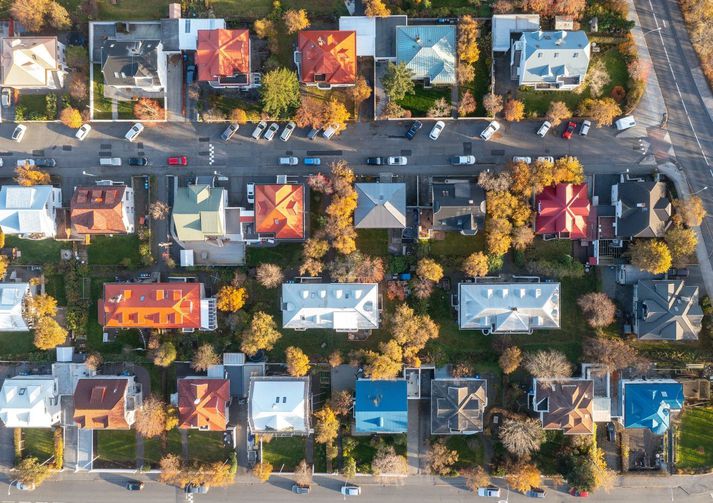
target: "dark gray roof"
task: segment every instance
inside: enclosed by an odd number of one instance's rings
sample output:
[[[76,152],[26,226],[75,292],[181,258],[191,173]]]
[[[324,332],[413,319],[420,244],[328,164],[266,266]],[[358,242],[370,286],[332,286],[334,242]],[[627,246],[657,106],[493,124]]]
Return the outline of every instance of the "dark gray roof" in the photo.
[[[703,312],[698,300],[699,286],[686,286],[684,280],[640,280],[637,284],[634,308],[636,312],[637,322],[635,326],[635,331],[640,339],[677,341],[678,340],[697,340],[701,327],[703,316]]]
[[[165,51],[176,51],[180,50],[179,41],[179,19],[161,19],[161,39]]]
[[[396,58],[396,26],[403,26],[408,24],[407,16],[403,15],[396,15],[384,17],[376,17],[375,32],[375,58]]]
[[[354,216],[355,228],[378,228],[382,229],[397,228],[406,228],[406,187],[404,183],[356,183],[356,188],[358,199],[358,204]]]
[[[484,411],[487,404],[487,381],[480,379],[463,378],[465,379],[436,379],[431,381],[431,433],[435,435],[440,434],[471,434],[483,431],[483,421]]]
[[[102,70],[106,84],[121,87],[152,87],[161,85],[158,70],[159,40],[121,41],[110,39],[102,43]]]
[[[433,201],[433,230],[454,231],[460,231],[465,234],[476,234],[478,229],[478,222],[483,220],[485,216],[485,192],[474,182],[464,180],[445,183],[433,183],[432,187]]]
[[[671,203],[667,196],[665,182],[624,182],[617,185],[617,201],[616,236],[622,238],[650,238],[663,236],[670,223],[671,211]]]

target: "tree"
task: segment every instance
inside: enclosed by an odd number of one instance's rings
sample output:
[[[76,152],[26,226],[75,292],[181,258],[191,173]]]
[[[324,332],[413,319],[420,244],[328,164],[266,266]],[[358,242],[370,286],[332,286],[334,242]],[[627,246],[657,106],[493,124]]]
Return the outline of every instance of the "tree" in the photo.
[[[350,391],[346,390],[342,390],[333,395],[332,399],[330,400],[330,404],[335,413],[339,416],[345,417],[349,415],[352,409],[354,400],[353,395]]]
[[[686,264],[688,258],[695,252],[698,240],[696,232],[692,229],[679,226],[673,226],[665,234],[664,239],[670,251],[672,257],[672,261],[677,265],[681,266]]]
[[[69,28],[71,24],[67,10],[58,3],[52,0],[14,0],[11,7],[10,12],[13,18],[19,22],[30,32],[37,32],[47,25],[57,30],[65,30]]]
[[[475,100],[470,90],[466,90],[466,91],[461,98],[458,107],[458,116],[463,117],[475,112],[477,105]]]
[[[133,109],[134,115],[137,119],[144,121],[148,121],[165,120],[165,113],[158,101],[148,98],[140,98],[134,105]]]
[[[517,457],[523,457],[528,456],[532,453],[538,451],[544,439],[544,431],[538,419],[529,418],[506,418],[501,426],[499,430],[499,437],[506,450]]]
[[[607,490],[611,488],[615,479],[615,475],[613,471],[608,469],[604,457],[604,451],[596,447],[596,444],[590,444],[584,449],[574,449],[564,461],[564,464],[569,466],[566,472],[566,478],[571,487],[584,491],[593,491],[598,488],[603,488]]]
[[[248,116],[244,109],[238,108],[234,108],[230,113],[230,121],[237,124],[241,125],[245,124],[248,120]]]
[[[338,125],[339,127],[336,134],[337,134],[346,127],[346,123],[350,118],[350,114],[345,105],[333,96],[329,101],[324,104],[322,111],[323,125]]]
[[[417,315],[411,307],[406,304],[401,304],[396,309],[390,324],[393,338],[393,342],[400,346],[402,353],[402,357],[408,362],[416,366],[420,366],[420,361],[417,355],[424,348],[428,341],[438,338],[440,329],[438,324],[433,321],[427,314]]]
[[[404,62],[395,64],[389,61],[385,75],[382,79],[382,83],[384,90],[390,101],[397,101],[401,100],[408,94],[414,94],[415,85],[413,81],[413,72],[408,68]]]
[[[513,181],[510,173],[504,172],[496,173],[488,171],[481,171],[478,176],[478,185],[486,191],[501,192],[507,191],[511,188]]]
[[[15,467],[15,479],[24,485],[32,486],[33,485],[36,487],[41,485],[50,475],[50,465],[41,463],[36,457],[28,457],[21,460]]]
[[[16,173],[15,180],[21,186],[49,185],[51,181],[49,174],[36,168],[28,163],[16,167],[15,172]]]
[[[483,252],[474,252],[463,261],[462,270],[469,277],[485,277],[488,273],[488,258]]]
[[[245,288],[237,288],[231,285],[224,285],[219,291],[217,295],[217,301],[216,303],[218,310],[226,312],[235,312],[243,308],[247,299],[247,292]]]
[[[328,364],[329,362],[330,367],[334,368],[339,366],[342,365],[343,361],[342,354],[339,350],[334,350],[330,355],[328,359]]]
[[[489,93],[484,96],[482,102],[488,116],[494,117],[503,110],[503,101],[502,96],[496,95],[493,93]]]
[[[305,275],[314,277],[318,276],[322,272],[324,268],[324,264],[318,260],[309,258],[303,261],[299,268],[299,274],[304,277]]]
[[[458,452],[447,447],[445,442],[442,438],[432,443],[427,460],[432,473],[442,476],[447,476],[453,473],[453,466],[458,462],[459,458]]]
[[[474,81],[475,79],[475,69],[473,65],[460,62],[457,67],[457,78],[459,85],[464,86]],[[468,93],[471,91],[467,90],[466,92]]]
[[[309,359],[305,353],[299,348],[294,346],[291,346],[285,349],[287,370],[289,375],[296,377],[304,376],[309,372],[310,368]]]
[[[644,271],[647,271],[653,274],[661,274],[666,272],[672,266],[672,258],[670,250],[663,241],[657,240],[640,240],[635,241],[630,248],[631,260],[632,265]]]
[[[643,357],[641,357],[636,349],[621,339],[615,338],[596,337],[585,340],[584,347],[584,354],[586,361],[590,361],[598,364],[604,367],[610,372],[619,371],[631,367],[643,369],[649,364]]]
[[[465,15],[460,18],[458,26],[458,34],[457,49],[458,57],[461,62],[472,64],[478,61],[480,55],[478,46],[479,28],[478,23],[469,15]]]
[[[257,37],[261,39],[271,38],[275,38],[277,34],[277,31],[273,22],[273,21],[266,18],[256,19],[253,25],[253,29]]]
[[[510,374],[514,372],[519,366],[522,360],[522,353],[519,347],[515,346],[510,346],[505,349],[502,353],[499,358],[499,364],[504,374]]]
[[[377,477],[384,474],[395,475],[405,475],[408,471],[408,464],[406,458],[403,456],[397,455],[393,446],[391,445],[382,444],[377,449],[372,462],[372,473]]]
[[[316,174],[308,176],[307,181],[308,185],[313,191],[329,195],[333,193],[332,183],[330,178],[321,173],[316,173]],[[328,250],[328,243],[325,241],[327,244],[326,250]]]
[[[392,101],[388,101],[384,109],[383,117],[388,118],[406,118],[411,117],[411,111],[405,109],[396,103]]]
[[[303,255],[305,258],[320,259],[324,257],[329,249],[329,243],[325,240],[318,239],[314,238],[310,238],[305,241],[303,249]]]
[[[68,334],[66,330],[59,325],[54,319],[48,316],[44,316],[35,323],[34,330],[34,345],[41,350],[46,350],[53,349],[57,346],[65,342]]]
[[[512,0],[496,0],[496,2],[492,4],[493,13],[498,14],[505,14],[509,13],[514,12],[515,8]]]
[[[92,352],[87,355],[84,364],[87,369],[95,371],[99,369],[103,362],[103,358],[100,353],[96,352]]]
[[[87,48],[80,46],[73,46],[67,46],[65,50],[65,57],[67,66],[74,69],[79,73],[87,75],[89,70],[89,60]]]
[[[381,343],[380,348],[381,352],[367,351],[364,355],[365,361],[364,372],[366,376],[375,379],[392,379],[402,372],[403,366],[402,362],[403,358],[403,353],[400,346],[393,340],[386,343]]]
[[[363,2],[365,11],[364,12],[366,16],[371,17],[376,17],[389,16],[391,13],[382,0],[365,0]]]
[[[255,465],[252,470],[252,475],[256,478],[261,482],[266,482],[269,478],[273,470],[273,466],[269,463],[264,462],[260,462]]]
[[[503,109],[504,113],[505,120],[512,122],[518,122],[524,118],[524,103],[516,99],[510,98],[505,104]]]
[[[5,246],[5,235],[0,228],[0,248],[4,248]]]
[[[353,478],[356,476],[357,470],[356,460],[353,457],[350,456],[343,458],[343,462],[342,475],[348,480]]]
[[[511,245],[511,237],[510,237],[512,225],[509,221],[503,218],[490,218],[486,220],[486,244],[489,254],[500,256],[504,255],[509,249]]]
[[[567,183],[580,184],[584,182],[584,178],[583,167],[580,161],[576,157],[570,156],[563,156],[556,160],[553,166],[554,171],[553,175],[555,184],[560,183]]]
[[[579,103],[580,115],[591,117],[596,123],[597,127],[607,126],[611,126],[615,117],[619,116],[622,112],[618,104],[610,97],[599,99],[586,98]]]
[[[309,464],[303,459],[297,466],[294,471],[295,483],[302,487],[309,487],[312,482],[312,470]]]
[[[552,127],[558,126],[563,120],[572,116],[572,114],[570,110],[564,102],[560,101],[552,101],[550,105],[546,115],[546,119],[551,123]]]
[[[46,13],[47,23],[53,28],[60,31],[69,29],[71,26],[71,19],[66,9],[56,1],[48,2]]]
[[[590,292],[579,297],[577,303],[582,311],[586,320],[590,327],[595,328],[602,328],[611,325],[615,320],[616,306],[606,293],[600,292]]]
[[[215,350],[212,344],[205,343],[198,347],[198,348],[194,354],[191,364],[192,369],[200,372],[205,371],[210,367],[219,363],[220,359]]]
[[[39,294],[37,295],[28,297],[27,304],[27,310],[31,315],[33,319],[37,320],[44,317],[54,317],[57,313],[57,300],[53,297],[47,294]]]
[[[310,27],[310,22],[305,9],[293,10],[295,9],[289,9],[283,15],[283,20],[288,34],[292,34]]]
[[[416,274],[420,277],[424,279],[435,283],[441,280],[444,274],[443,269],[435,260],[428,258],[421,258],[417,265]]]
[[[162,434],[166,431],[166,404],[157,397],[152,395],[144,399],[141,407],[137,412],[134,427],[139,434],[144,438],[151,438],[156,437]]]
[[[83,120],[80,112],[72,107],[65,107],[60,114],[60,121],[68,127],[73,128],[79,128],[83,124]]]
[[[242,336],[241,351],[249,355],[253,355],[262,350],[271,350],[282,335],[278,330],[275,322],[272,316],[262,311],[258,311],[253,316],[249,328],[244,331]]]
[[[680,225],[684,225],[690,227],[695,227],[700,226],[707,213],[699,196],[693,195],[685,199],[674,199],[672,203],[673,209],[673,214],[672,219],[675,224]]]
[[[525,493],[533,487],[539,487],[541,484],[541,476],[540,472],[535,465],[527,463],[529,464],[521,464],[515,467],[506,477],[507,482],[510,487],[516,491]]]
[[[328,268],[331,277],[333,281],[344,283],[378,283],[382,281],[384,277],[384,269],[383,260],[379,257],[372,257],[365,255],[358,251],[356,251],[348,255],[338,256],[329,264]]]
[[[314,438],[315,442],[322,444],[330,444],[337,438],[339,429],[339,421],[335,413],[329,405],[326,405],[320,410],[314,413],[316,421],[315,426],[315,434]]]
[[[88,84],[87,86],[88,76],[84,73],[75,72],[70,74],[70,78],[68,88],[69,95],[76,100],[83,103],[86,102],[88,95]]]
[[[565,354],[556,350],[551,349],[549,350],[541,350],[531,353],[527,353],[524,359],[524,365],[527,371],[534,377],[539,379],[550,378],[557,379],[571,376],[573,369]]]
[[[534,240],[535,234],[531,227],[524,225],[513,229],[511,235],[512,245],[515,250],[521,251],[528,247]]]
[[[352,97],[355,106],[358,110],[358,108],[362,102],[369,98],[372,94],[372,90],[370,85],[362,75],[358,75],[353,88],[351,89]]]
[[[465,481],[466,485],[471,491],[476,492],[481,487],[485,487],[489,486],[491,481],[489,475],[485,471],[482,466],[474,466],[476,467],[466,470],[463,474]]]
[[[432,118],[445,117],[450,117],[452,110],[452,105],[443,97],[436,100],[427,112],[427,116]]]
[[[157,200],[150,204],[149,209],[149,213],[150,217],[154,220],[165,220],[168,216],[170,209],[167,203],[161,200]]]
[[[263,110],[265,113],[274,118],[287,118],[291,116],[295,108],[299,106],[300,102],[299,84],[296,73],[286,68],[279,68],[268,72],[264,75],[262,80],[261,95]]]
[[[266,288],[276,288],[282,284],[284,277],[282,270],[279,265],[268,263],[263,263],[258,266],[256,273],[256,279],[260,285]]]
[[[156,349],[153,355],[153,363],[157,366],[163,367],[167,367],[172,364],[176,360],[177,352],[174,344],[170,342],[164,342]]]
[[[9,260],[7,256],[0,256],[0,279],[5,277],[9,264]]]

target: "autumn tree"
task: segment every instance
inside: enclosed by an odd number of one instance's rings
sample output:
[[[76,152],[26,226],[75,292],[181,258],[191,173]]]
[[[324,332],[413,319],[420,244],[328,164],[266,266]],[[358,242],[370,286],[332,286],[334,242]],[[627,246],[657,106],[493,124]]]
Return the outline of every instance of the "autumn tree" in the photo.
[[[253,25],[253,30],[258,38],[263,39],[276,37],[277,31],[272,20],[266,18],[256,19]]]
[[[499,430],[499,437],[503,445],[507,451],[516,456],[521,458],[539,450],[541,445],[544,440],[544,431],[538,419],[530,418],[506,418],[503,422]]]
[[[165,114],[164,110],[158,102],[158,101],[148,98],[140,98],[134,105],[133,109],[134,115],[137,119],[144,121],[156,121],[165,119]]]
[[[241,351],[249,355],[253,355],[262,350],[271,350],[282,335],[278,330],[275,322],[272,316],[262,311],[259,311],[254,314],[249,327],[243,332],[241,346]]]
[[[294,109],[300,105],[300,99],[299,84],[296,73],[286,68],[280,68],[269,71],[262,77],[261,96],[263,111],[270,116],[274,118],[287,118],[292,116]]]
[[[520,464],[513,468],[506,477],[507,482],[510,487],[516,491],[525,493],[533,487],[539,487],[541,484],[541,476],[540,472],[534,464],[529,463],[525,464]]]
[[[339,255],[327,266],[333,281],[343,283],[378,283],[382,281],[384,277],[384,266],[382,257],[372,257],[365,255],[358,251],[356,251],[348,255]]]
[[[540,350],[535,352],[527,353],[524,359],[524,367],[532,376],[539,379],[552,378],[563,378],[571,376],[573,369],[571,364],[564,353],[553,349],[548,350]]]
[[[314,413],[316,422],[315,425],[315,434],[314,438],[315,442],[322,444],[330,444],[337,438],[339,429],[339,421],[335,413],[329,405],[326,405],[320,410]]]
[[[216,306],[220,311],[229,312],[235,312],[239,310],[244,306],[247,299],[247,292],[245,288],[237,288],[231,285],[225,285],[218,291]]]
[[[546,114],[546,120],[550,122],[553,128],[557,126],[564,120],[572,116],[572,113],[565,103],[561,101],[554,101],[550,103],[548,110]]]
[[[297,466],[294,471],[294,476],[295,482],[298,486],[303,487],[309,487],[312,482],[312,470],[311,466],[307,464],[306,460],[303,459]]]
[[[443,117],[447,117],[451,116],[452,108],[452,104],[443,97],[434,101],[434,102],[427,112],[427,116],[434,118]]]
[[[298,271],[301,276],[308,276],[315,277],[320,275],[324,269],[324,265],[320,260],[308,258],[303,261],[298,270]]]
[[[475,100],[470,90],[466,90],[462,96],[458,105],[458,114],[460,117],[464,117],[476,111],[477,105]]]
[[[37,32],[48,26],[52,27],[56,30],[67,30],[71,25],[70,17],[66,9],[54,0],[14,0],[10,9],[10,13],[15,20],[22,24],[25,29],[30,32]]]
[[[38,487],[50,476],[50,464],[41,463],[37,458],[32,456],[23,459],[14,467],[14,478],[23,485]]]
[[[408,68],[404,62],[396,64],[389,61],[386,72],[382,80],[383,88],[390,101],[397,101],[401,100],[408,94],[414,94],[415,86],[413,79],[413,72]]]
[[[325,240],[313,238],[310,238],[305,241],[303,248],[303,256],[306,258],[310,258],[319,260],[325,256],[329,249],[329,243]]]
[[[212,344],[205,343],[198,347],[198,348],[194,354],[191,364],[192,369],[200,372],[205,371],[212,366],[220,363],[220,359]]]
[[[337,134],[344,129],[347,122],[350,118],[350,114],[345,105],[335,97],[332,97],[329,101],[325,102],[322,109],[322,123],[325,125],[335,125],[339,126],[336,134]]]
[[[673,263],[679,266],[684,266],[691,255],[695,253],[698,240],[695,230],[678,226],[672,226],[665,234],[664,239],[670,251]]]
[[[519,366],[522,360],[522,353],[519,347],[515,346],[510,346],[505,349],[500,356],[498,361],[501,368],[504,374],[510,374],[514,372]]]
[[[584,171],[581,163],[575,156],[562,156],[557,159],[553,165],[554,173],[554,183],[567,183],[580,184],[584,182]]]
[[[60,114],[60,121],[66,126],[72,128],[79,128],[83,124],[83,120],[81,114],[78,110],[68,106],[63,109]]]
[[[442,476],[446,476],[451,475],[454,471],[454,465],[458,462],[459,458],[458,451],[448,448],[444,440],[440,439],[431,444],[427,457],[428,464],[432,473]]]
[[[456,73],[457,79],[459,85],[464,86],[474,81],[475,79],[475,68],[473,65],[461,62],[460,62],[457,67]]]
[[[288,374],[295,377],[305,376],[310,370],[309,358],[299,347],[291,346],[285,349],[285,353],[287,369]]]
[[[392,340],[385,343],[379,343],[380,352],[370,351],[365,352],[364,357],[365,361],[364,372],[366,376],[375,379],[392,379],[402,372],[403,351],[400,345],[396,341]]]
[[[457,51],[459,60],[465,63],[472,64],[478,61],[480,55],[478,46],[479,28],[477,21],[471,15],[465,15],[460,18],[458,25],[458,32]]]
[[[355,106],[357,110],[361,103],[367,99],[372,95],[372,91],[371,87],[365,78],[362,75],[358,75],[354,86],[351,90],[352,98]]]
[[[62,327],[52,318],[48,316],[44,316],[37,321],[34,326],[34,345],[41,350],[46,350],[53,349],[57,346],[65,342],[68,334],[66,330]]]
[[[577,302],[589,326],[596,329],[605,327],[611,325],[615,320],[616,306],[606,293],[600,292],[590,292],[579,297]]]
[[[84,363],[86,368],[89,370],[95,371],[99,369],[103,362],[103,358],[100,353],[96,352],[92,352],[87,355]]]
[[[692,195],[685,199],[674,199],[672,203],[673,211],[672,219],[675,224],[680,225],[684,225],[690,227],[695,227],[700,226],[707,213],[700,197],[695,195]]]
[[[644,240],[640,239],[635,241],[630,248],[631,260],[632,265],[644,271],[647,271],[653,274],[662,274],[669,270],[672,264],[672,258],[670,250],[663,241],[657,240]]]
[[[156,437],[164,433],[166,422],[166,404],[156,396],[152,395],[143,400],[141,407],[137,412],[134,427],[139,434],[144,438],[151,438]]]
[[[330,178],[321,173],[318,173],[307,176],[307,183],[311,190],[323,194],[330,195],[333,193],[333,189],[332,182]],[[327,247],[328,250],[328,244]]]
[[[293,9],[288,9],[283,15],[283,20],[288,34],[296,33],[309,27],[310,23],[305,9],[301,9],[297,10]]]
[[[21,186],[49,185],[51,182],[50,175],[46,172],[39,170],[35,166],[28,163],[16,167],[15,172],[15,181]]]
[[[149,209],[149,216],[154,220],[165,220],[168,216],[170,209],[166,202],[159,200],[157,200],[150,204]]]
[[[482,252],[475,252],[464,259],[462,267],[463,272],[469,277],[483,277],[487,275],[489,269],[487,256]]]
[[[526,225],[516,227],[512,230],[511,237],[512,245],[515,250],[522,251],[530,245],[534,240],[535,234],[531,227]]]
[[[407,362],[416,366],[420,366],[420,361],[417,355],[425,346],[428,341],[435,339],[439,336],[439,325],[432,320],[427,314],[416,314],[414,310],[406,304],[401,304],[396,309],[390,324],[394,342],[400,346],[402,351],[402,356]]]
[[[256,274],[256,279],[260,285],[266,288],[276,288],[282,284],[284,277],[282,270],[277,264],[263,263],[257,267]]]
[[[54,317],[57,313],[57,300],[53,297],[47,294],[39,294],[27,297],[26,308],[28,312],[34,320],[38,320],[44,317]]]
[[[589,338],[585,340],[583,353],[586,360],[595,363],[604,367],[611,372],[623,370],[630,367],[645,368],[648,363],[646,359],[640,356],[636,349],[621,339],[617,338],[595,337],[597,338]]]
[[[441,280],[444,274],[443,269],[436,261],[430,258],[423,258],[418,261],[416,273],[420,278],[436,283]]]
[[[503,110],[503,100],[502,96],[491,93],[487,93],[483,98],[482,102],[485,110],[489,117],[494,117]]]
[[[245,124],[248,120],[248,116],[245,110],[239,108],[235,108],[230,112],[230,116],[229,118],[231,122],[241,125]]]
[[[167,367],[171,365],[176,358],[177,352],[174,344],[168,341],[163,343],[153,352],[153,363],[157,366],[163,367]]]
[[[611,126],[615,117],[620,116],[622,112],[616,101],[609,97],[598,99],[586,98],[579,103],[579,115],[590,117],[595,121],[597,127],[607,126]]]
[[[502,192],[510,190],[513,182],[510,172],[502,172],[498,173],[487,171],[481,171],[478,176],[478,185],[486,191]]]
[[[88,99],[88,76],[84,73],[74,72],[70,75],[68,89],[69,95],[76,100],[83,103]],[[81,119],[81,112],[80,117]]]
[[[406,458],[400,455],[397,455],[394,446],[385,444],[381,444],[377,449],[372,461],[372,472],[375,476],[386,475],[405,475],[408,471],[408,464]]]
[[[516,99],[510,98],[505,103],[503,110],[505,120],[512,122],[518,122],[524,118],[524,111],[525,113],[524,103]]]
[[[330,367],[334,368],[339,366],[343,364],[343,359],[341,351],[337,350],[335,350],[329,355],[328,362],[330,366]]]
[[[260,462],[255,465],[252,470],[252,475],[256,478],[261,482],[265,482],[269,479],[272,472],[273,468],[272,464],[264,462]]]
[[[352,409],[354,400],[353,394],[348,390],[341,390],[333,395],[332,399],[330,401],[330,406],[338,416],[342,416],[345,417],[349,415]]]
[[[364,10],[364,14],[369,17],[378,17],[389,16],[391,13],[382,0],[363,0]]]
[[[501,218],[490,218],[486,220],[486,245],[489,253],[496,256],[501,256],[508,252],[511,245],[511,235],[512,225],[507,219]]]
[[[489,486],[491,482],[490,476],[487,473],[482,466],[476,466],[473,468],[465,470],[462,474],[465,479],[466,487],[475,493],[480,488]]]

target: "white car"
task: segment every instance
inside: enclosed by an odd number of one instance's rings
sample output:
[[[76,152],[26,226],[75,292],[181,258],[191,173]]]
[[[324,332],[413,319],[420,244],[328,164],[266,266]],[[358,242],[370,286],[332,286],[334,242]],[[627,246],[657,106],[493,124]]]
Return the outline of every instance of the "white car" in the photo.
[[[580,130],[579,135],[583,136],[587,136],[589,131],[591,127],[591,122],[588,120],[584,120],[582,123],[581,129]]]
[[[543,123],[538,130],[537,133],[538,136],[543,137],[547,134],[551,127],[551,123],[548,121],[544,121]]]
[[[617,130],[622,131],[636,126],[636,122],[633,116],[625,116],[615,122],[615,126]]]
[[[554,163],[555,161],[554,157],[550,156],[539,156],[536,158],[536,162],[545,162]]]
[[[403,166],[407,165],[407,158],[404,156],[391,156],[387,158],[387,165],[394,166]]]
[[[248,203],[249,203],[253,204],[255,199],[255,190],[254,183],[248,183],[246,187],[247,197]]]
[[[275,135],[279,129],[279,125],[276,123],[272,123],[265,133],[263,137],[264,139],[268,141],[272,141]]]
[[[27,130],[27,126],[20,124],[14,129],[14,130],[12,134],[11,139],[16,142],[21,142]]]
[[[132,142],[141,134],[144,129],[144,128],[143,124],[139,123],[135,123],[130,130],[126,133],[125,137],[128,141]]]
[[[280,135],[280,140],[286,142],[291,136],[296,127],[296,124],[292,121],[290,121],[285,127]]]
[[[4,88],[2,91],[2,106],[6,108],[10,106],[11,102],[11,96],[12,90],[9,88]]]
[[[530,164],[533,162],[532,161],[531,157],[527,156],[513,156],[512,161],[514,163],[523,163]]]
[[[279,160],[279,165],[288,165],[293,166],[298,164],[299,162],[299,158],[294,156],[291,156],[287,157],[280,157]]]
[[[340,128],[340,124],[331,124],[323,131],[322,135],[325,139],[329,140],[337,133]]]
[[[260,121],[256,126],[256,127],[252,134],[252,138],[256,140],[259,140],[262,134],[267,127],[267,123],[264,121]]]
[[[16,485],[17,489],[23,491],[34,491],[36,488],[36,484],[32,483],[25,484],[17,480]]]
[[[28,166],[36,166],[36,164],[34,159],[18,159],[16,163],[17,167]]]
[[[490,140],[495,133],[500,129],[500,124],[496,121],[492,121],[480,134],[481,139],[485,141]]]
[[[437,121],[434,125],[429,135],[429,138],[433,140],[437,140],[445,127],[445,123],[442,121]]]
[[[88,135],[92,128],[90,124],[83,124],[77,131],[75,135],[75,136],[79,141],[83,141]]]
[[[453,165],[474,165],[476,161],[475,156],[471,155],[467,155],[465,156],[454,156],[450,158],[450,163]]]
[[[361,490],[360,486],[350,485],[345,485],[341,487],[341,494],[345,496],[357,496],[361,494]]]

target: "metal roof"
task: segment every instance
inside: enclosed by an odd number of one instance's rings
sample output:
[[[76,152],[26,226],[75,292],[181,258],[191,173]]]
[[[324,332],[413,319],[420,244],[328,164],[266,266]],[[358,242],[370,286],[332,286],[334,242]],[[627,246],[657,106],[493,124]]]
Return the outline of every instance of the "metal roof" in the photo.
[[[428,78],[433,85],[444,85],[456,84],[456,30],[454,25],[417,25],[415,26],[397,26],[396,31],[396,50],[397,62],[404,62],[413,73],[413,79],[417,80]]]
[[[404,379],[390,380],[381,380],[359,379],[356,383],[356,396],[354,408],[356,431],[364,433],[402,433],[407,431],[408,423],[408,411],[407,384]]]
[[[357,192],[358,200],[354,216],[355,227],[360,228],[397,229],[406,227],[406,187],[404,183],[357,183],[355,187]]]
[[[248,417],[251,433],[286,433],[307,434],[309,430],[310,402],[310,389],[308,377],[251,377],[248,405]]]
[[[583,82],[590,60],[590,44],[585,31],[556,31],[550,32],[534,31],[523,33],[520,40],[522,47],[520,63],[520,85],[526,84],[551,83],[560,82],[564,79],[575,79],[579,77],[578,83]]]
[[[496,15],[492,16],[492,26],[493,52],[507,52],[510,48],[510,37],[512,33],[519,33],[527,31],[536,31],[540,28],[539,15],[535,14],[505,14],[503,15]]]

